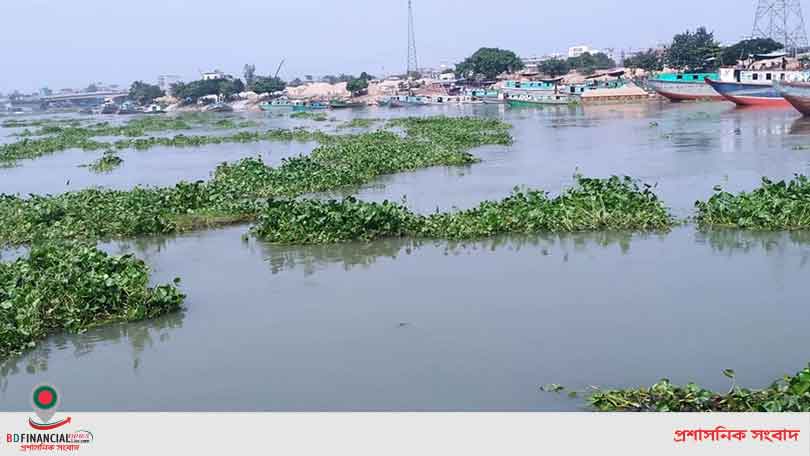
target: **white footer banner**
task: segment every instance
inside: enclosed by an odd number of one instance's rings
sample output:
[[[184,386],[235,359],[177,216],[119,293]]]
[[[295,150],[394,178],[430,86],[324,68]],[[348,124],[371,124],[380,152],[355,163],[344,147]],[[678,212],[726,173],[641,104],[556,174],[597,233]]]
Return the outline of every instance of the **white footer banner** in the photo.
[[[41,416],[25,413],[0,413],[0,454],[161,455],[165,454],[224,455],[395,455],[539,455],[543,454],[736,455],[810,455],[810,414],[603,414],[581,413],[78,413],[58,412],[44,421]]]

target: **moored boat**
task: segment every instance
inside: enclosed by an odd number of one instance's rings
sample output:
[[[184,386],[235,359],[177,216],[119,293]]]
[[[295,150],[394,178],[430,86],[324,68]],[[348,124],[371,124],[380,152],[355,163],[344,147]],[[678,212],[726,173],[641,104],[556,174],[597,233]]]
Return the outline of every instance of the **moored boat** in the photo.
[[[144,108],[143,112],[147,114],[159,114],[167,112],[159,105],[157,104],[152,104],[145,108]]]
[[[396,107],[415,106],[422,106],[430,104],[428,99],[426,97],[418,96],[390,96],[388,97],[383,97],[377,100],[378,106]]]
[[[286,99],[277,99],[267,102],[261,103],[259,106],[260,109],[264,111],[280,110],[287,109],[292,109],[296,106],[304,103],[297,102]]]
[[[665,97],[674,102],[687,101],[723,101],[725,98],[713,89],[712,86],[706,83],[707,78],[717,80],[719,77],[717,73],[663,73],[648,81],[647,84],[660,95]]]
[[[118,113],[118,106],[112,102],[108,103],[105,102],[100,108],[99,111],[100,114],[114,114]]]
[[[361,102],[355,102],[344,100],[331,100],[328,105],[333,109],[349,109],[362,108],[366,106],[366,104]]]
[[[315,101],[306,103],[296,104],[293,107],[293,111],[300,112],[312,110],[324,110],[329,108],[329,104],[317,101]]]
[[[233,107],[225,103],[221,102],[218,102],[213,104],[208,105],[203,108],[203,112],[216,112],[220,113],[229,112],[233,112]]]
[[[123,103],[122,104],[117,113],[117,114],[122,115],[126,115],[135,114],[141,112],[135,107],[134,103],[128,101]]]
[[[761,106],[784,107],[790,106],[789,102],[781,96],[774,86],[774,81],[785,82],[792,82],[802,80],[804,76],[802,71],[774,70],[745,70],[729,68],[725,68],[720,70],[719,80],[707,78],[706,82],[716,91],[726,99],[733,102],[739,106]]]
[[[728,82],[718,81],[706,78],[706,81],[710,86],[727,100],[733,102],[739,106],[770,106],[774,107],[789,106],[790,104],[786,99],[782,97],[772,85],[768,85],[737,82],[732,81]]]
[[[788,103],[805,116],[810,117],[810,82],[789,82],[775,81],[773,85],[778,94],[784,98]]]
[[[578,102],[578,98],[569,95],[564,93],[559,93],[541,94],[511,94],[506,97],[506,103],[511,107],[523,107],[549,105],[563,105],[574,104]]]

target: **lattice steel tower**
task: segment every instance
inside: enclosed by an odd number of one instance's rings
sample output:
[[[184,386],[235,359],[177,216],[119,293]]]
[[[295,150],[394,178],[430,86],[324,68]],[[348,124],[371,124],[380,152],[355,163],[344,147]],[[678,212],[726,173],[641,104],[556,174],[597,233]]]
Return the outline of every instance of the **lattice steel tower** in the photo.
[[[406,75],[409,77],[418,73],[419,69],[416,51],[416,45],[413,12],[412,0],[408,0],[408,51],[407,70]]]
[[[800,0],[759,0],[756,12],[752,37],[757,38],[770,38],[783,44],[787,50],[793,51],[808,47],[808,40]]]

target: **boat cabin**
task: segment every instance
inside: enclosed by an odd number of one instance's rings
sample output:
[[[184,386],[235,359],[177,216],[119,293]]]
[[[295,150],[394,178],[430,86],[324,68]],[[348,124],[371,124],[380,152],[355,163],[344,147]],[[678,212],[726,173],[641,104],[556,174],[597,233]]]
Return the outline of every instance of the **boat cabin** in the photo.
[[[676,73],[662,73],[653,79],[655,80],[665,82],[675,82],[704,83],[705,79],[708,78],[715,80],[719,77],[717,73],[706,73],[702,72],[698,73],[684,73],[678,72]]]
[[[735,68],[722,68],[720,71],[720,81],[727,82],[733,82],[755,84],[769,85],[774,81],[793,81],[802,80],[803,73],[799,71],[781,70],[750,70]]]

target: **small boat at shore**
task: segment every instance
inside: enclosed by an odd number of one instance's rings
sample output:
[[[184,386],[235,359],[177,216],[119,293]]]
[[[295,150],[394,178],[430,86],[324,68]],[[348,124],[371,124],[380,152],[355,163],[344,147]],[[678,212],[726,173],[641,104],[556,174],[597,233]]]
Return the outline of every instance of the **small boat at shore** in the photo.
[[[387,107],[424,106],[430,104],[428,98],[421,96],[390,96],[388,97],[384,97],[377,100],[378,106]]]
[[[331,100],[329,103],[329,107],[333,109],[353,109],[362,108],[366,106],[366,104],[362,102],[355,102],[344,100]]]
[[[790,82],[774,81],[773,86],[777,93],[781,96],[792,106],[806,117],[810,117],[810,82]]]
[[[297,106],[304,103],[299,101],[298,102],[285,99],[278,99],[268,102],[260,103],[259,108],[263,111],[268,111],[288,109],[293,109]]]
[[[300,112],[314,110],[322,110],[329,109],[329,104],[322,102],[316,101],[311,102],[299,104],[294,105],[293,110],[297,112]]]
[[[129,115],[143,112],[138,110],[132,102],[126,102],[122,103],[117,113],[117,114],[122,115]]]
[[[99,109],[99,114],[117,114],[119,109],[117,105],[111,102],[105,102]]]
[[[726,99],[711,87],[713,86],[706,83],[706,78],[715,80],[719,79],[718,73],[679,73],[663,73],[654,78],[647,81],[647,85],[660,95],[674,102],[687,101],[721,101]]]
[[[152,104],[142,110],[144,111],[143,112],[147,114],[161,114],[166,112],[160,105],[156,104]]]
[[[564,93],[538,94],[511,94],[507,96],[506,103],[511,107],[524,107],[548,105],[566,105],[578,103],[579,99]]]
[[[219,102],[220,103],[216,103],[208,105],[203,108],[203,112],[211,112],[218,113],[233,112],[233,108],[228,104]]]

